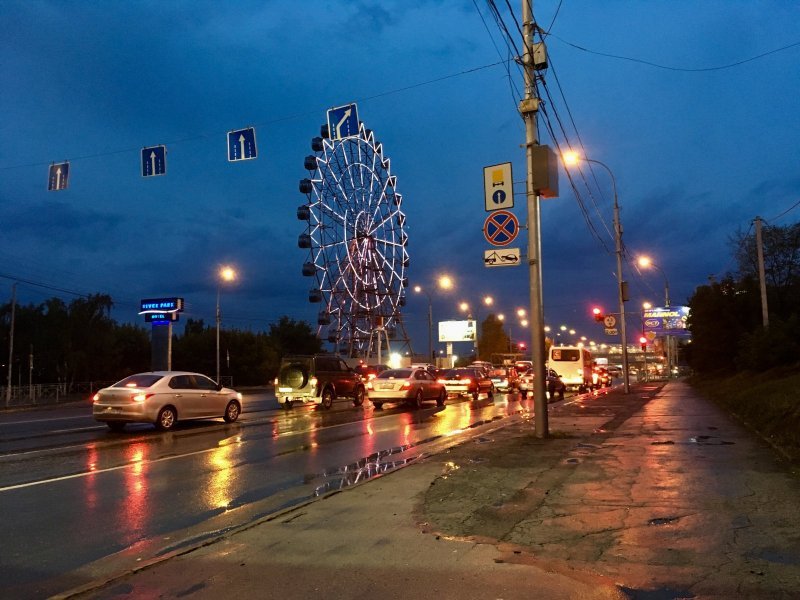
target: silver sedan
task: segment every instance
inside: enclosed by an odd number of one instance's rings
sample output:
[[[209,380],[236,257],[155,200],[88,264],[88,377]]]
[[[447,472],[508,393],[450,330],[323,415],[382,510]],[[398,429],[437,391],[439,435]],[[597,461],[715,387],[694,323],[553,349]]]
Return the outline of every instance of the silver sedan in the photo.
[[[97,421],[104,422],[114,431],[121,431],[128,422],[154,423],[159,430],[170,430],[178,420],[221,417],[228,423],[236,421],[242,409],[242,396],[234,390],[219,385],[207,376],[197,373],[177,371],[156,371],[133,375],[97,392],[93,398],[93,416]]]
[[[391,369],[384,371],[368,382],[367,389],[368,397],[376,409],[380,409],[385,402],[409,402],[416,408],[422,408],[424,400],[435,400],[438,407],[443,407],[448,396],[445,386],[426,370],[421,368],[405,368],[403,369]]]

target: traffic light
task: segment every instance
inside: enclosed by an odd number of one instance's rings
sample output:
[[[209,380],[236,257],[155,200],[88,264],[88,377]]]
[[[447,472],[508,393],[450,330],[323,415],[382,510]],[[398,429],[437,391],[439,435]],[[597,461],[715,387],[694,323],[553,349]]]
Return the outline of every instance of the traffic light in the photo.
[[[640,345],[641,343],[641,348],[642,352],[646,352],[647,344],[647,338],[643,336],[642,335],[639,339]]]
[[[603,310],[599,307],[593,307],[592,311],[595,321],[600,322],[604,321],[605,315],[603,314]]]

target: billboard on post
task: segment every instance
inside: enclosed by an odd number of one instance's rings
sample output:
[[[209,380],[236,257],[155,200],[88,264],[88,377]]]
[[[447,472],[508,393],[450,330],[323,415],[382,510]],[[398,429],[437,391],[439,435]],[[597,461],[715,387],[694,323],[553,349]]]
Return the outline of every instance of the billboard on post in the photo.
[[[686,328],[687,321],[689,314],[689,307],[683,306],[674,306],[670,307],[655,307],[644,311],[643,316],[644,332],[648,333],[677,336],[690,336],[690,332]]]
[[[457,342],[470,341],[474,342],[476,339],[476,322],[473,320],[465,320],[463,321],[442,321],[438,323],[439,337],[439,342]]]

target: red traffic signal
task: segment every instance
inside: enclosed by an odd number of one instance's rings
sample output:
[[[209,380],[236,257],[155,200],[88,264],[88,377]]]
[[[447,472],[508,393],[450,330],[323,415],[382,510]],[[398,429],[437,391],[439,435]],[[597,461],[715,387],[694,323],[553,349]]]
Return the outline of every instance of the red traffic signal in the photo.
[[[647,343],[647,338],[643,336],[642,335],[639,339],[639,341],[641,345],[641,349],[642,351],[646,351]]]
[[[601,322],[603,321],[605,316],[602,309],[599,307],[593,307],[592,311],[595,321]]]

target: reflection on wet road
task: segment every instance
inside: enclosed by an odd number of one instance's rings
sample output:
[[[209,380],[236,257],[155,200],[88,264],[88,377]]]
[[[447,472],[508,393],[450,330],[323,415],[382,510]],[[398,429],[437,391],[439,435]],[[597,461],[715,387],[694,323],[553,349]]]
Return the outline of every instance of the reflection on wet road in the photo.
[[[290,410],[251,408],[239,422],[230,425],[215,421],[186,423],[165,434],[145,425],[128,427],[122,434],[94,428],[72,415],[65,416],[75,431],[49,416],[55,430],[49,437],[39,428],[30,440],[20,432],[0,427],[0,511],[17,516],[0,534],[0,546],[13,547],[13,540],[26,539],[26,552],[3,553],[0,559],[0,577],[15,595],[61,592],[59,576],[112,555],[114,565],[151,556],[217,531],[239,525],[281,508],[373,477],[414,461],[432,443],[454,443],[477,426],[533,411],[533,402],[513,394],[475,402],[450,399],[444,408],[427,407],[417,411],[398,405],[375,411],[367,402],[362,408],[342,403],[328,411],[300,405]],[[63,546],[58,540],[71,540],[68,553]]]

